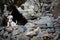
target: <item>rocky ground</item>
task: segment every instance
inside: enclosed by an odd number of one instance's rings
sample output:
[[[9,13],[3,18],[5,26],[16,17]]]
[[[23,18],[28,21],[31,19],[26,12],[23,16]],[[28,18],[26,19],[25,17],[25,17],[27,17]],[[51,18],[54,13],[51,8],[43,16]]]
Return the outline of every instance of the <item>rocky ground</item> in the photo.
[[[1,27],[0,30],[0,40],[60,40],[60,34],[59,30],[60,30],[57,26],[57,28],[53,27],[44,27],[46,26],[42,27],[39,27],[35,25],[30,23],[31,24],[29,24],[25,26],[19,26],[12,28],[14,27]]]
[[[1,26],[0,28],[0,40],[60,40],[60,15],[57,16],[57,18],[54,18],[53,13],[52,13],[52,9],[54,4],[54,1],[51,0],[44,0],[41,2],[41,6],[39,0],[34,0],[32,1],[32,0],[27,0],[24,4],[21,5],[21,7],[19,7],[19,8],[17,7],[17,10],[27,19],[28,22],[25,25],[17,25],[12,27],[10,26],[10,27],[6,27],[5,25],[4,27]],[[6,8],[5,8],[4,15],[6,16],[8,14],[8,11],[6,5],[5,6]],[[24,7],[23,9],[22,7]],[[0,19],[3,20],[0,18]],[[7,14],[6,13],[7,13]],[[2,22],[1,22],[2,23]],[[0,25],[1,25],[1,24]]]

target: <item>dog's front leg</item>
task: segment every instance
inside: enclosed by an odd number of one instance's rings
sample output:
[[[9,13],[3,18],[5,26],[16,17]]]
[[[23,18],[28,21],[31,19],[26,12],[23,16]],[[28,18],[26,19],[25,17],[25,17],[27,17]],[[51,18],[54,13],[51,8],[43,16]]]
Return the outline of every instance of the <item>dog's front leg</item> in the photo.
[[[9,22],[7,22],[7,27],[9,27]]]

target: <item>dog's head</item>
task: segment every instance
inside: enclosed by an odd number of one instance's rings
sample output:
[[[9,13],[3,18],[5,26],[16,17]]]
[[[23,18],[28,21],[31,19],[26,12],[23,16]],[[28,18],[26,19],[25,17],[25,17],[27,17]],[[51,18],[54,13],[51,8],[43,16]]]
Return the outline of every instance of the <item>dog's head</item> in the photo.
[[[7,18],[9,23],[10,22],[11,22],[13,18],[12,14],[11,16],[10,14]]]

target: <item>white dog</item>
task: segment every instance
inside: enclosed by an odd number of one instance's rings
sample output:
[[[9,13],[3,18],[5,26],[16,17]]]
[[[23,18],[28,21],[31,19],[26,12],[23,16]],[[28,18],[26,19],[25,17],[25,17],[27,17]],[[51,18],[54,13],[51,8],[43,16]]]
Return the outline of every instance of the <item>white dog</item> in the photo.
[[[6,18],[8,19],[7,26],[7,27],[11,26],[12,27],[17,25],[15,24],[17,23],[13,22],[12,18],[13,20],[13,16],[11,15],[10,15]]]

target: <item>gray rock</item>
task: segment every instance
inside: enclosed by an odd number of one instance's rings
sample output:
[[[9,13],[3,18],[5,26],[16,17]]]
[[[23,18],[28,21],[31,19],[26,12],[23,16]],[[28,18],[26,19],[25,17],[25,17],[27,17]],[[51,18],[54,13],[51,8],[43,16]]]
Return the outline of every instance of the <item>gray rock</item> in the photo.
[[[4,40],[4,39],[0,37],[0,40]]]
[[[44,3],[50,4],[52,1],[53,0],[43,0]]]
[[[6,27],[6,31],[10,32],[14,29],[12,27]]]
[[[24,10],[23,10],[20,8],[18,8],[18,11],[19,9],[22,14],[26,19],[29,19],[34,18],[31,16],[35,16],[36,18],[37,14],[36,16],[37,13],[39,17],[40,15],[40,4],[39,0],[28,0],[23,4],[21,5],[24,6]]]
[[[38,33],[37,37],[41,37],[43,33],[42,32],[38,32]]]
[[[26,29],[25,26],[19,26],[18,29],[19,32],[23,33],[25,30]]]
[[[44,16],[42,17],[41,18],[41,19],[37,21],[33,22],[36,24],[40,26],[47,27],[45,26],[49,27],[52,27],[53,26],[52,19],[52,18],[48,16]]]
[[[13,30],[12,33],[12,35],[16,35],[20,33],[18,30]]]
[[[4,34],[4,30],[1,30],[0,33],[0,35],[3,35]]]
[[[11,40],[17,40],[17,39],[16,35],[12,35],[11,38]]]
[[[3,40],[10,40],[10,38],[6,38]]]
[[[6,31],[3,35],[4,38],[8,37],[8,32]]]
[[[28,37],[24,35],[20,34],[21,35],[17,35],[17,40],[29,40],[29,37]]]
[[[40,40],[42,38],[38,37],[34,37],[30,40]]]

